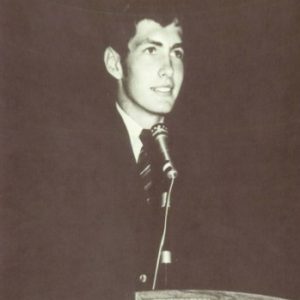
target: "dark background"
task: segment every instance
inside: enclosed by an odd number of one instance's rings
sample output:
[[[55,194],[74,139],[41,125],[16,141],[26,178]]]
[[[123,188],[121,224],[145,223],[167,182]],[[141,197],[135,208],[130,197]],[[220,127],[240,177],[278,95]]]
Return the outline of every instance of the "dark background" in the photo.
[[[187,261],[186,275],[190,278],[189,288],[238,290],[298,299],[300,295],[299,226],[300,165],[299,144],[300,122],[299,85],[300,7],[299,1],[251,0],[185,1],[185,9],[188,16],[184,34],[186,45],[186,77],[180,100],[170,121],[178,132],[194,142],[182,146],[191,150],[186,162],[193,165],[192,172],[197,174],[185,199],[189,204],[182,213],[198,220],[188,228],[194,237],[185,240]],[[88,134],[89,127],[100,117],[99,106],[104,115],[107,103],[101,103],[101,95],[110,93],[111,82],[105,72],[102,61],[103,43],[101,24],[103,14],[114,12],[121,1],[65,1],[29,0],[25,1],[1,0],[0,5],[1,36],[0,40],[1,128],[1,197],[4,201],[1,210],[3,251],[9,251],[19,225],[17,220],[33,187],[43,188],[43,178],[47,170],[39,168],[40,161],[55,151],[61,139],[68,138],[68,132],[84,127]],[[5,252],[1,264],[5,267]]]

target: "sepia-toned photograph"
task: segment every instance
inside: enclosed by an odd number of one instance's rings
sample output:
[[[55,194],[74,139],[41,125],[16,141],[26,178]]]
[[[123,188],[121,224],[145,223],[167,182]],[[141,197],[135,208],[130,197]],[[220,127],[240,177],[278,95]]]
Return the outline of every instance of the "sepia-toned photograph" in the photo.
[[[0,299],[8,300],[300,300],[300,1],[292,0],[0,0]]]

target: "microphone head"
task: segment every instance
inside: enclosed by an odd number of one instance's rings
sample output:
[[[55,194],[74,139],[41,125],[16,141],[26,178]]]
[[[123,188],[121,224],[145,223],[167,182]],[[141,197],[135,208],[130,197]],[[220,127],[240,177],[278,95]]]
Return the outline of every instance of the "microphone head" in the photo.
[[[150,130],[152,135],[154,139],[156,139],[158,135],[163,135],[167,136],[168,134],[168,130],[167,126],[163,123],[159,123],[152,126],[152,128]]]

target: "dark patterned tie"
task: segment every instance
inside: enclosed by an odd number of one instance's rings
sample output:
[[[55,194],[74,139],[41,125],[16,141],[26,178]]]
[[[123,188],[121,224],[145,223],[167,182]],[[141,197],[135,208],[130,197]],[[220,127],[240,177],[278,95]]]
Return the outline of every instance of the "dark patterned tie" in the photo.
[[[151,196],[151,190],[153,185],[152,170],[151,162],[149,154],[149,150],[151,146],[151,140],[152,138],[150,130],[146,130],[144,129],[141,134],[140,138],[143,144],[138,160],[138,168],[139,174],[142,180],[143,187],[148,196]]]
[[[144,129],[140,135],[140,139],[143,145],[138,160],[138,169],[140,176],[142,180],[142,184],[147,197],[147,201],[153,199],[160,199],[163,192],[167,191],[167,189],[169,182],[164,174],[163,175],[162,168],[161,156],[158,152],[158,148],[155,143],[152,135],[150,130]]]

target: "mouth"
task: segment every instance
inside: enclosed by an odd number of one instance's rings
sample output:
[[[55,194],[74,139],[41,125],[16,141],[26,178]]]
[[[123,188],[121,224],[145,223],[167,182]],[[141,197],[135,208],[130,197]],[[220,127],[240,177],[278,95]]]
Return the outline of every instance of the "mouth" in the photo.
[[[151,91],[152,90],[156,93],[160,94],[161,95],[170,96],[172,94],[173,86],[169,85],[167,85],[165,86],[151,87]]]

